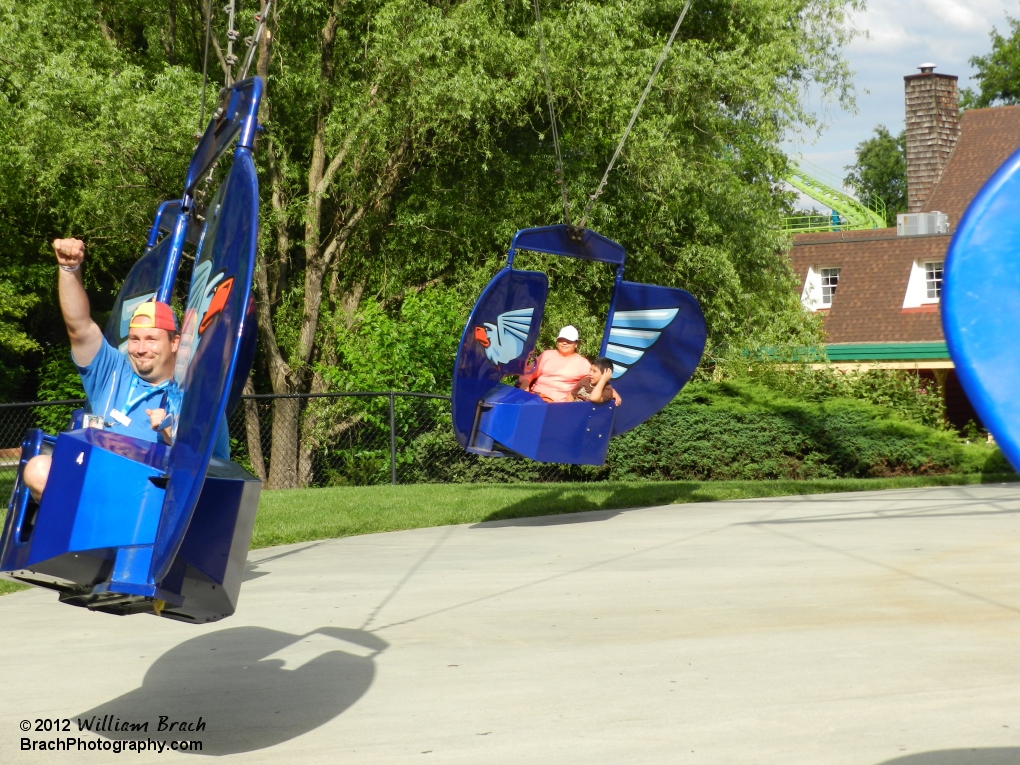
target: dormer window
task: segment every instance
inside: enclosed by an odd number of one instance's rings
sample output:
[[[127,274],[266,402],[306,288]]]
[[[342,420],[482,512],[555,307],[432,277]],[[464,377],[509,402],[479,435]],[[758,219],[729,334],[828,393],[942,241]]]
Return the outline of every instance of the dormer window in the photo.
[[[823,307],[830,307],[837,288],[840,270],[839,268],[821,268],[820,273],[821,286],[822,296],[821,303]],[[939,273],[941,279],[941,270]]]
[[[924,263],[927,299],[936,301],[940,298],[943,274],[943,261],[929,262]]]
[[[802,304],[809,310],[814,311],[827,309],[831,307],[838,284],[841,267],[829,266],[827,267],[813,267],[809,268],[802,295]]]
[[[913,262],[903,303],[903,309],[915,309],[929,306],[934,310],[940,300],[943,276],[944,261],[938,260],[926,261],[922,260]]]

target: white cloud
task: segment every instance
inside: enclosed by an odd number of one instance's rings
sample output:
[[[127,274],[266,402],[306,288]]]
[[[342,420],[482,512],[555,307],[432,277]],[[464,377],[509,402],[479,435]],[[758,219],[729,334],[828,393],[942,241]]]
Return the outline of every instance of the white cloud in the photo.
[[[818,140],[792,139],[785,148],[793,157],[798,155],[840,177],[845,175],[844,166],[855,162],[855,146],[871,136],[876,125],[883,124],[894,134],[903,129],[903,76],[915,73],[920,63],[934,62],[939,72],[959,75],[961,88],[972,86],[973,69],[969,63],[971,56],[986,54],[990,49],[989,34],[994,26],[1004,32],[1007,15],[1020,17],[1020,2],[1013,0],[876,0],[864,11],[854,16],[853,23],[856,28],[869,33],[857,37],[846,49],[845,54],[855,74],[858,114],[852,115],[831,104],[819,104],[816,93],[810,97],[816,111],[829,126]]]

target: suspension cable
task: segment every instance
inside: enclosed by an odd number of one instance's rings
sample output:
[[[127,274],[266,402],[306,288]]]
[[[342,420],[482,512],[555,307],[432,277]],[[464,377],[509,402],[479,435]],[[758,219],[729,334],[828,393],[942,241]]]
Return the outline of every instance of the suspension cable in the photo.
[[[240,37],[235,27],[235,0],[229,0],[229,3],[224,7],[224,11],[228,16],[228,26],[226,34],[227,38],[227,52],[224,58],[227,68],[225,75],[225,87],[230,87],[234,82],[232,70],[238,61],[237,57],[233,52],[233,43]]]
[[[272,0],[264,0],[261,9],[254,17],[257,29],[253,35],[244,39],[247,49],[244,60],[239,69],[236,81],[231,70],[238,60],[232,49],[233,43],[239,36],[234,26],[234,14],[235,0],[231,1],[223,10],[228,14],[228,37],[227,55],[223,58],[227,64],[225,75],[225,86],[230,87],[234,82],[246,78],[262,35],[266,30],[268,15],[272,4]],[[199,131],[195,137],[200,138],[205,128],[205,116],[206,94],[208,79],[208,58],[211,33],[211,0],[206,1],[206,35],[203,62],[203,77],[200,106]]]
[[[605,188],[609,175],[613,168],[633,127],[660,69],[670,49],[693,0],[687,0],[667,42],[662,51],[636,107],[594,194],[592,194],[585,208],[578,228],[583,229],[589,214],[594,204]]]
[[[565,181],[561,150],[556,115],[555,102],[552,88],[541,20],[539,0],[533,0],[534,13],[536,21],[541,59],[551,125],[551,130],[556,158],[556,169],[557,183],[560,187],[562,203],[564,210],[564,220],[567,226],[571,228],[570,209],[567,186]]]

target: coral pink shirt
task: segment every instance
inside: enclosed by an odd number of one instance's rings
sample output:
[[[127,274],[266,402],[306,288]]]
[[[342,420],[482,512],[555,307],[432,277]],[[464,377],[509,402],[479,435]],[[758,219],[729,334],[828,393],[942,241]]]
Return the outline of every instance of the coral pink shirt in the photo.
[[[565,356],[550,348],[539,355],[532,377],[531,392],[544,396],[556,402],[568,402],[573,400],[572,391],[579,381],[590,374],[591,363],[581,354],[575,353]]]

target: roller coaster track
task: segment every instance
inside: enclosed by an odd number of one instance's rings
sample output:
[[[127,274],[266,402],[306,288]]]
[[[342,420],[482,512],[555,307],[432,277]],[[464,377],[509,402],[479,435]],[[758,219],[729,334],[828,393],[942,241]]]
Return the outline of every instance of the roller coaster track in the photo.
[[[794,233],[805,233],[823,231],[887,228],[885,203],[878,196],[868,195],[864,201],[839,187],[839,181],[835,179],[820,180],[817,176],[826,174],[823,170],[812,168],[812,172],[805,171],[804,166],[808,163],[791,163],[791,169],[785,179],[794,188],[832,210],[839,218],[838,223],[833,216],[816,215],[791,216],[784,219],[784,229]]]

